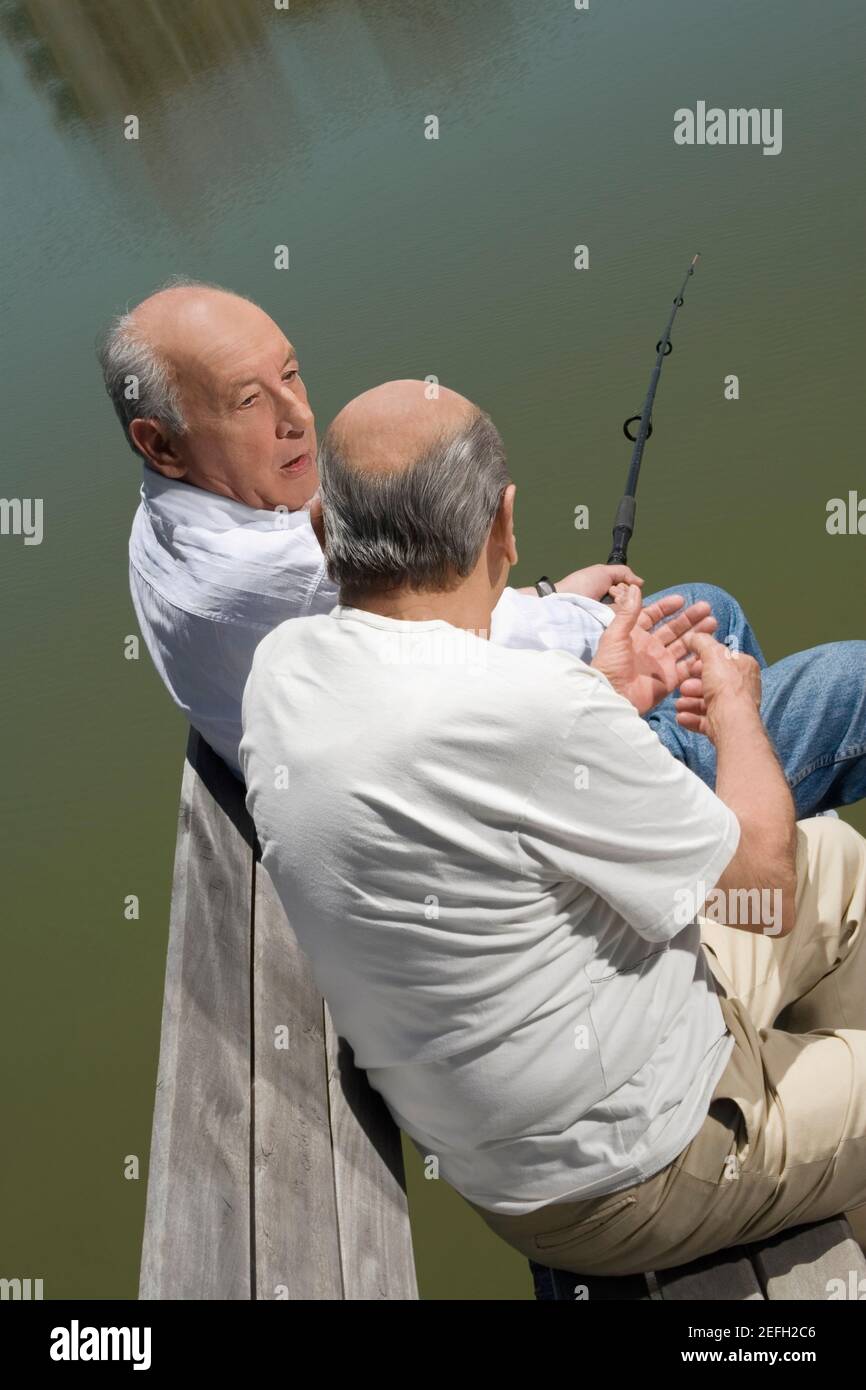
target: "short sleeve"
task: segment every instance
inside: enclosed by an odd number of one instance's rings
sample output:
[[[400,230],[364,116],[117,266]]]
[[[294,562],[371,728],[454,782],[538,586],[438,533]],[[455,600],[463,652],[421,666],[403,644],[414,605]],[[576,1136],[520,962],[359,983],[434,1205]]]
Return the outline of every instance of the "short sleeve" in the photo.
[[[736,816],[703,781],[672,756],[634,707],[616,692],[601,673],[578,663],[564,663],[560,677],[554,682],[564,717],[550,720],[556,730],[554,744],[527,799],[525,814],[517,830],[519,845],[536,872],[578,882],[595,891],[645,939],[660,943],[683,931],[732,858],[739,844],[740,828]]]

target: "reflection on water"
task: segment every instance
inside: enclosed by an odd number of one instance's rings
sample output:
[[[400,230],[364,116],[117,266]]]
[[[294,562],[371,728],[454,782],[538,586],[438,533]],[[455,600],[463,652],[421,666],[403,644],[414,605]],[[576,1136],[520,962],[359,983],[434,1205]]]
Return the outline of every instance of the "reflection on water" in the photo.
[[[318,19],[333,0],[291,0],[291,11],[276,11],[268,0],[147,0],[0,0],[0,32],[21,62],[31,84],[42,95],[61,125],[79,118],[97,124],[131,112],[158,119],[168,99],[205,77],[211,77],[254,53],[259,68],[254,103],[286,114],[287,86],[269,87],[278,69],[268,63],[267,40],[285,36],[287,23],[299,39],[316,38],[306,32],[307,20]],[[511,0],[492,5],[485,0],[466,0],[450,9],[438,0],[384,0],[376,5],[354,0],[340,8],[339,48],[334,48],[334,34],[325,32],[329,62],[345,64],[339,87],[353,89],[352,58],[359,42],[380,52],[382,69],[395,92],[411,92],[431,70],[427,42],[433,34],[446,92],[470,63],[482,75],[485,55],[493,62],[510,28]],[[306,51],[303,62],[316,61],[316,55]]]
[[[220,152],[244,139],[253,146],[272,131],[277,107],[290,108],[290,99],[264,40],[272,11],[257,0],[190,0],[179,5],[171,0],[0,0],[0,25],[34,89],[50,107],[58,131],[77,134],[82,122],[89,130],[93,147],[116,182],[139,181],[145,172],[160,205],[175,221],[188,226],[191,220],[175,192],[177,165],[183,169],[189,200],[204,192],[219,164]],[[124,119],[131,114],[138,117],[137,159],[132,167],[123,133]],[[210,102],[206,124],[196,120],[192,113],[207,91],[220,90],[223,99]],[[236,113],[245,107],[239,93],[256,83],[257,100],[247,103],[244,121],[239,128]]]
[[[259,44],[265,32],[265,7],[256,0],[159,0],[0,0],[0,30],[20,59],[34,87],[41,92],[61,124],[77,118],[95,122],[116,118],[118,113],[157,113],[169,95]]]
[[[77,135],[86,126],[94,150],[118,184],[139,182],[145,172],[157,202],[174,223],[190,230],[199,206],[229,160],[247,160],[251,179],[266,158],[277,177],[284,162],[307,171],[316,142],[355,130],[360,115],[384,103],[415,102],[420,84],[431,77],[431,48],[435,52],[437,96],[446,107],[472,73],[476,119],[485,109],[484,78],[495,73],[512,26],[513,0],[463,0],[450,8],[439,0],[378,0],[291,0],[290,11],[277,11],[268,0],[79,0],[0,0],[0,31],[34,91],[47,106],[58,132]],[[134,170],[124,150],[123,121],[130,113],[140,118]],[[513,72],[519,73],[521,64],[516,45]]]

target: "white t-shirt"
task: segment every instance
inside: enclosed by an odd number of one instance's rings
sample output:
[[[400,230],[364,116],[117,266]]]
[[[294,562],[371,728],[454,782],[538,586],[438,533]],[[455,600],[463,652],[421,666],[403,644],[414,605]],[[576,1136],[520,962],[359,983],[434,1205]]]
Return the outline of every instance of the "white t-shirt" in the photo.
[[[324,560],[306,509],[291,513],[253,508],[143,467],[140,498],[129,542],[130,587],[138,624],[153,661],[175,704],[238,776],[238,746],[241,735],[241,700],[256,646],[265,634],[287,619],[330,612],[338,600],[337,589],[327,576]],[[506,589],[493,615],[491,638],[505,645],[562,648],[590,661],[613,612],[606,606],[581,596],[556,594],[540,599]]]
[[[683,926],[680,892],[714,885],[739,843],[738,820],[704,783],[668,753],[651,729],[601,674],[567,653],[507,649],[439,621],[414,623],[338,606],[332,614],[283,623],[259,644],[244,695],[241,764],[266,865],[334,1020],[397,1122],[458,1192],[491,1211],[525,1213],[547,1203],[606,1193],[641,1181],[672,1161],[697,1133],[732,1046],[693,920]]]

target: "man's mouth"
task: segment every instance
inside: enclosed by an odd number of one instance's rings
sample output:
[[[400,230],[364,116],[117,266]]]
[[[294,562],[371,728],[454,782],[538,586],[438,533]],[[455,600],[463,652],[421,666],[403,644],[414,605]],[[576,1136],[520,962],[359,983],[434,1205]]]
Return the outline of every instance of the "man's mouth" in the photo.
[[[305,451],[287,462],[280,465],[280,470],[291,475],[296,475],[305,472],[311,463],[311,455]]]

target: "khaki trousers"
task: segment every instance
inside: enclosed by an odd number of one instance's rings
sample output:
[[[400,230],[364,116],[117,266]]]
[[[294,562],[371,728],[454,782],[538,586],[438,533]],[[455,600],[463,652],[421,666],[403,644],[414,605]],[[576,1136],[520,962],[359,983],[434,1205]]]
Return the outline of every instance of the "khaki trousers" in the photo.
[[[821,817],[798,823],[796,925],[786,937],[769,937],[701,920],[702,945],[718,986],[721,1008],[736,1043],[699,1133],[674,1162],[641,1184],[593,1199],[551,1205],[525,1215],[500,1215],[471,1204],[495,1232],[526,1256],[551,1266],[584,1274],[617,1275],[674,1267],[732,1245],[763,1239],[789,1227],[846,1213],[862,1246],[866,1241],[866,840],[841,820]]]

